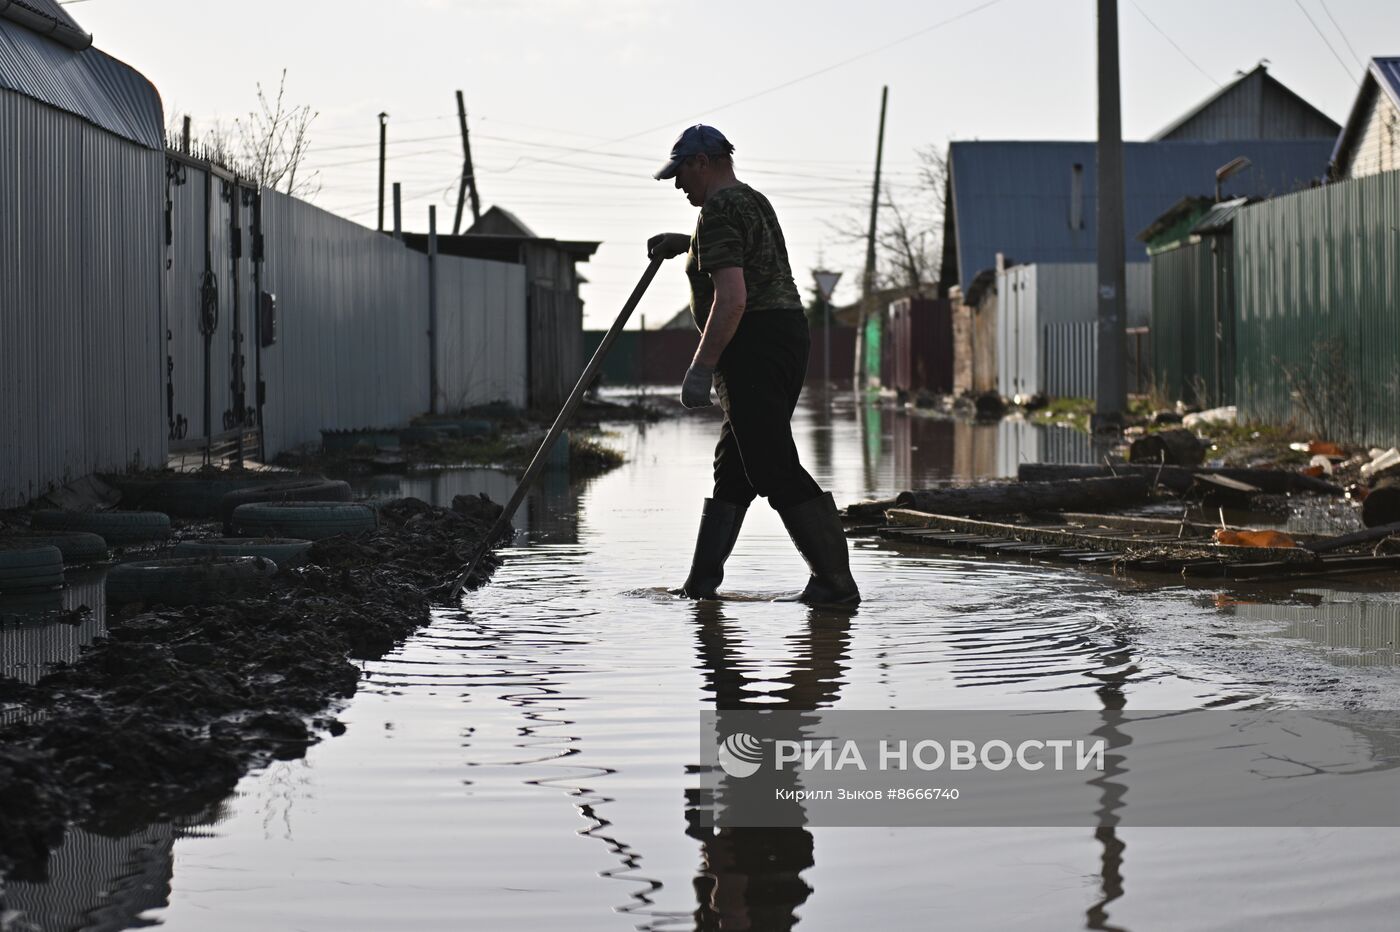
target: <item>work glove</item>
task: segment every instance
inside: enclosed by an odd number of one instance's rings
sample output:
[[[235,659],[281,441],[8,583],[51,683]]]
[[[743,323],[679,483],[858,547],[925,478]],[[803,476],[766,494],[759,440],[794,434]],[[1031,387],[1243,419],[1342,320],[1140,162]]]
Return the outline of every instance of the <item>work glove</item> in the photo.
[[[714,368],[692,363],[687,371],[683,382],[681,394],[681,404],[688,409],[694,409],[712,405],[711,394],[713,384]]]
[[[668,259],[688,252],[690,245],[690,236],[683,233],[660,233],[649,238],[647,242],[647,253],[648,259]]]

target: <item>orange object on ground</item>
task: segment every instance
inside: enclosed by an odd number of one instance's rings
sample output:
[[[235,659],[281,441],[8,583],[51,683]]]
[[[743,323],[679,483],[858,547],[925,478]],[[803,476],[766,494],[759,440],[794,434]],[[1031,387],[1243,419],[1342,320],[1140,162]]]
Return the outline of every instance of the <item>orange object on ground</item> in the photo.
[[[1301,470],[1302,474],[1307,476],[1316,478],[1323,476],[1325,471],[1322,466],[1318,465],[1305,467]]]
[[[1336,443],[1321,441],[1310,441],[1307,445],[1307,453],[1311,455],[1322,455],[1332,457],[1341,457],[1346,456]]]
[[[1295,540],[1287,533],[1271,530],[1252,531],[1248,530],[1238,531],[1219,529],[1214,532],[1213,539],[1215,543],[1224,545],[1263,548],[1294,548],[1298,546]]]

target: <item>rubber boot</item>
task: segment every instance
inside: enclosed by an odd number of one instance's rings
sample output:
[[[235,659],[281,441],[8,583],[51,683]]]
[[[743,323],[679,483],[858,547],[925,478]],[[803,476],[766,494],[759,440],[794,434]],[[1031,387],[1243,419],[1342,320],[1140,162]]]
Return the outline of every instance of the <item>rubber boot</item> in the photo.
[[[717,599],[717,589],[723,579],[724,565],[736,542],[747,508],[713,498],[705,500],[690,573],[682,587],[670,592],[692,599]]]
[[[794,544],[808,565],[811,575],[801,595],[781,599],[777,601],[799,601],[811,604],[857,604],[860,600],[859,590],[850,572],[848,549],[843,527],[831,493],[826,493],[778,513]]]

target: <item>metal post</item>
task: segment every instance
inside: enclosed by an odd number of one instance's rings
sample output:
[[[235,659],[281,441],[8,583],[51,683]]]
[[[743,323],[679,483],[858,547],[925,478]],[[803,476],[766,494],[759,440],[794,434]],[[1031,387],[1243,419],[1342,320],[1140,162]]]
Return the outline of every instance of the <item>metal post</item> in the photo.
[[[865,338],[874,292],[874,282],[876,262],[876,232],[888,90],[888,86],[882,86],[882,92],[876,161],[867,238],[866,262],[864,271],[861,310],[855,344],[856,357],[855,362],[856,387],[863,389],[868,385],[869,374],[867,370]]]
[[[1124,362],[1125,352],[1125,322],[1124,303],[1126,286],[1123,205],[1124,197],[1120,99],[1117,0],[1098,0],[1098,124],[1097,167],[1098,221],[1097,244],[1098,328],[1095,429],[1117,430],[1121,428],[1126,402]]]
[[[397,240],[402,240],[402,214],[401,183],[395,182],[392,186],[393,210],[393,237]]]
[[[429,211],[428,261],[429,277],[429,353],[430,413],[434,414],[438,413],[439,382],[438,369],[438,330],[437,265],[438,247],[437,234],[436,205],[430,205]]]
[[[1220,301],[1220,237],[1214,234],[1211,238],[1212,315],[1214,330],[1214,366],[1213,395],[1209,406],[1220,406],[1224,404],[1222,393],[1223,381],[1223,331]]]
[[[378,114],[380,132],[379,133],[378,204],[377,229],[381,234],[384,230],[385,210],[385,176],[386,166],[387,112],[382,112]]]
[[[823,313],[823,395],[829,397],[830,392],[831,378],[830,356],[831,344],[830,336],[832,323],[831,306],[829,299],[822,297]]]
[[[263,413],[266,391],[261,361],[263,342],[261,303],[262,303],[263,265],[265,260],[263,230],[262,201],[262,188],[255,191],[252,209],[252,255],[254,283],[253,292],[254,296],[253,313],[255,335],[254,347],[255,401],[255,424],[258,430],[258,460],[265,462],[266,455],[265,432],[263,428]]]

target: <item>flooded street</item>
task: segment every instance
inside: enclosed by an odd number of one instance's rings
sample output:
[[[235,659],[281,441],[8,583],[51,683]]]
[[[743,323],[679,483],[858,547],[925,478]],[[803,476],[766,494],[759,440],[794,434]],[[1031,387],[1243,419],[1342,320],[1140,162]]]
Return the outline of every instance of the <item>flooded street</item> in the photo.
[[[697,825],[698,712],[707,708],[969,709],[1400,708],[1400,598],[1360,582],[1349,588],[1201,587],[855,539],[851,565],[866,600],[848,616],[767,599],[800,588],[807,572],[773,511],[756,502],[727,568],[724,603],[688,603],[664,594],[685,577],[719,421],[710,415],[610,428],[628,463],[586,484],[549,479],[517,523],[523,527],[492,581],[365,673],[360,691],[338,715],[349,730],[242,780],[235,795],[192,824],[156,824],[116,840],[74,831],[55,857],[51,884],[13,884],[5,891],[16,929],[117,929],[154,924],[173,930],[750,929],[1122,929],[1392,929],[1400,909],[1400,829],[740,829],[718,834]],[[1091,460],[1084,437],[1009,420],[986,426],[917,416],[841,397],[828,417],[806,400],[794,424],[805,465],[841,504],[942,480],[1014,475],[1017,462]],[[508,476],[466,472],[378,484],[368,495],[413,495],[447,505],[454,494],[484,490],[499,502],[511,491]]]

